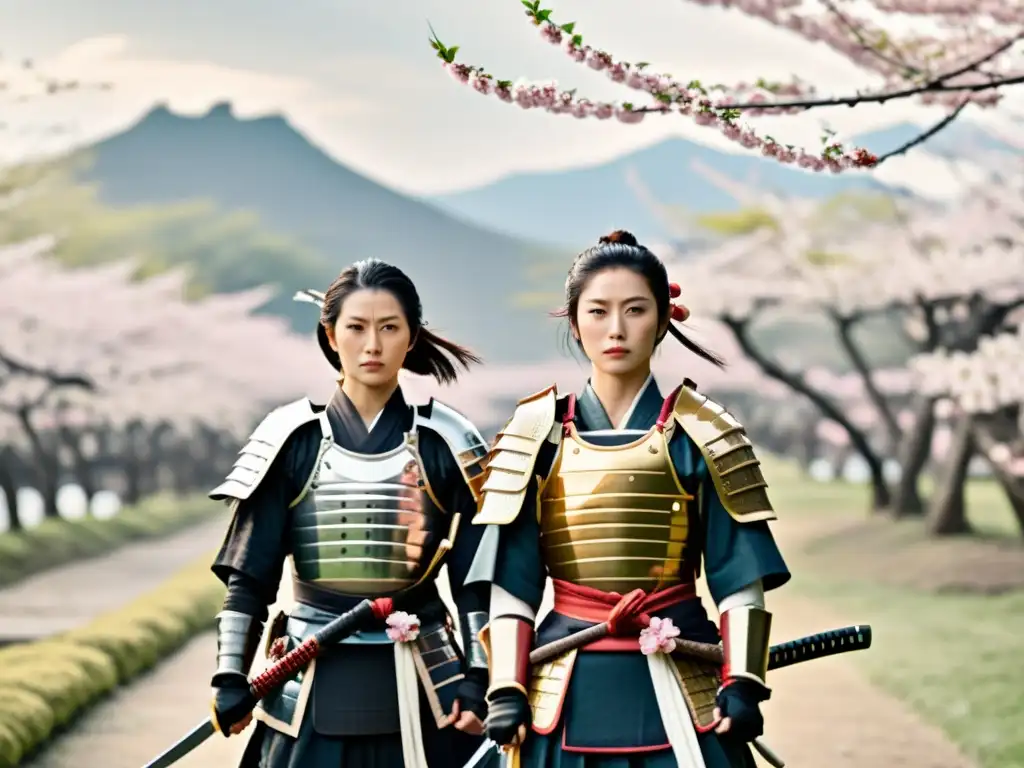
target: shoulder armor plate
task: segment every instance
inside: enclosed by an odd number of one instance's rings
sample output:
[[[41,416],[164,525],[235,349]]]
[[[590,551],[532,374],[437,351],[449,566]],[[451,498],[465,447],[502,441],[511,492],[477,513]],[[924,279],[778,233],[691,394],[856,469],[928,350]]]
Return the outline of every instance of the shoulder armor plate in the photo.
[[[246,500],[264,479],[272,463],[289,437],[304,424],[319,420],[319,415],[306,397],[277,408],[269,413],[254,430],[241,450],[231,470],[223,482],[207,494],[210,498],[218,501],[228,499]]]
[[[484,471],[484,460],[487,455],[487,444],[475,425],[462,413],[439,401],[432,399],[428,408],[429,416],[424,416],[422,412],[418,413],[418,423],[436,433],[445,441],[456,461],[476,501],[479,502],[481,485]]]
[[[673,410],[674,420],[694,442],[702,453],[716,489],[725,509],[739,523],[776,519],[776,514],[771,505],[767,492],[767,485],[758,459],[742,425],[723,407],[688,386],[682,386],[679,391]]]
[[[555,422],[557,389],[553,386],[519,402],[513,416],[500,432],[486,459],[479,510],[473,521],[476,524],[508,524],[515,520],[521,509],[538,456]]]

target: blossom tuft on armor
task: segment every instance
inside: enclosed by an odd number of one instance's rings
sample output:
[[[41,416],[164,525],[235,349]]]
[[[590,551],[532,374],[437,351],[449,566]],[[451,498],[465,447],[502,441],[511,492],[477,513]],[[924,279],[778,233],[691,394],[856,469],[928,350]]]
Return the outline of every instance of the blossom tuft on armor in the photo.
[[[642,655],[649,655],[659,652],[670,654],[675,650],[676,646],[675,638],[680,635],[680,631],[669,618],[652,617],[649,626],[641,630],[639,640]]]
[[[405,643],[415,641],[419,635],[420,629],[420,621],[416,615],[400,611],[396,611],[387,617],[386,622],[387,626],[386,633],[389,639],[395,642]]]

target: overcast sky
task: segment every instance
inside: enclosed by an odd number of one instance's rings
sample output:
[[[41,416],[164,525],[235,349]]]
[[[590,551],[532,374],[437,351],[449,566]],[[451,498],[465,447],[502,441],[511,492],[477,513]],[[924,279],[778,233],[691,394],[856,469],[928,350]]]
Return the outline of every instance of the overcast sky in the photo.
[[[279,110],[336,159],[394,188],[414,192],[444,191],[481,184],[515,171],[564,168],[602,162],[673,134],[734,150],[712,130],[669,116],[633,127],[525,111],[460,87],[441,70],[427,45],[427,19],[445,43],[461,45],[460,60],[482,64],[501,79],[555,80],[592,98],[627,100],[637,95],[568,60],[560,50],[541,41],[516,0],[197,0],[5,0],[0,6],[0,50],[8,61],[31,55],[56,74],[115,82],[113,92],[2,106],[1,119],[14,127],[0,136],[0,154],[8,159],[70,138],[44,139],[30,127],[60,118],[72,128],[71,138],[79,142],[123,127],[160,100],[178,111],[196,113],[223,99],[232,100],[240,116]],[[799,73],[826,91],[847,91],[877,82],[828,50],[741,15],[674,0],[552,0],[557,19],[575,22],[587,41],[631,61],[646,60],[682,79],[731,82]],[[817,147],[823,118],[843,134],[868,130],[909,119],[928,124],[942,115],[907,105],[813,113],[796,118],[762,120],[763,130],[784,141]],[[891,163],[878,172],[893,176],[940,177],[943,170],[920,153],[911,159]]]

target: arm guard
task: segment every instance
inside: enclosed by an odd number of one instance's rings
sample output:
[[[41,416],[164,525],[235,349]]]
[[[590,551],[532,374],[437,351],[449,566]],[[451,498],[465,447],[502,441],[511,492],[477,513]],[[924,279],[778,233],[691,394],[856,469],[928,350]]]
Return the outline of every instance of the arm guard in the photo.
[[[557,398],[555,386],[519,401],[513,416],[498,435],[495,443],[485,461],[479,509],[472,523],[507,525],[516,519],[521,509],[542,448],[551,433],[556,422],[556,406]]]
[[[678,391],[672,415],[675,422],[697,446],[706,462],[711,479],[724,507],[730,516],[739,523],[774,520],[776,516],[767,494],[767,485],[758,460],[742,425],[721,406],[684,384]]]
[[[758,583],[723,600],[720,606],[720,630],[722,639],[724,660],[722,675],[723,687],[735,679],[745,679],[758,684],[770,693],[766,680],[769,655],[771,616],[764,608],[762,586]]]
[[[462,643],[465,656],[465,671],[480,670],[486,674],[488,669],[487,654],[481,638],[481,634],[487,624],[488,616],[485,611],[471,611],[461,615],[459,621],[462,638]]]
[[[484,460],[488,454],[486,442],[473,423],[459,412],[441,402],[432,399],[428,405],[417,409],[417,419],[420,424],[431,429],[442,438],[454,457],[460,471],[476,502],[480,501],[480,487],[483,481]]]
[[[217,668],[212,680],[213,687],[218,687],[224,681],[238,676],[247,677],[255,655],[264,624],[251,615],[234,611],[226,610],[217,614]]]
[[[488,690],[488,700],[492,693],[501,689],[515,688],[528,697],[531,672],[529,657],[533,642],[535,613],[529,606],[497,585],[492,585],[490,621],[482,633],[483,644],[487,653],[490,673],[490,684]]]
[[[314,411],[309,399],[303,398],[278,408],[268,414],[252,433],[241,450],[231,470],[223,482],[208,493],[211,499],[219,501],[227,499],[246,500],[265,479],[273,462],[277,458],[289,437],[302,426],[313,421],[320,420],[325,440],[330,439],[331,431],[325,415]],[[300,497],[292,501],[292,506],[300,500],[313,479],[307,477]]]

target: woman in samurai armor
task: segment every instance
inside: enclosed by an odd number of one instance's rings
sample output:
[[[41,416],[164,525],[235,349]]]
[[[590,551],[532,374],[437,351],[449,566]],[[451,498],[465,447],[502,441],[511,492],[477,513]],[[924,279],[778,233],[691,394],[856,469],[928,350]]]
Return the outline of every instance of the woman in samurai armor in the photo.
[[[224,735],[240,732],[252,718],[238,707],[287,556],[292,556],[295,607],[275,619],[266,638],[271,659],[286,653],[327,623],[366,598],[396,595],[415,588],[417,609],[394,614],[325,650],[299,675],[262,701],[255,713],[258,724],[241,763],[247,768],[447,768],[465,761],[483,741],[487,664],[478,636],[487,619],[489,591],[463,584],[483,529],[472,525],[486,444],[474,425],[457,411],[435,399],[422,406],[407,405],[398,382],[400,368],[448,383],[457,379],[456,365],[480,362],[471,352],[429,331],[423,324],[421,302],[414,284],[399,268],[377,260],[364,260],[345,269],[324,294],[308,291],[295,296],[321,306],[317,337],[324,354],[341,379],[326,408],[302,399],[275,409],[256,427],[224,482],[209,494],[232,504],[233,518],[212,570],[229,588],[219,620],[214,710],[217,727]],[[454,642],[452,622],[434,582],[445,556],[464,649]]]
[[[591,361],[591,375],[582,395],[559,396],[553,387],[521,400],[487,458],[480,507],[474,522],[488,526],[470,575],[492,582],[489,624],[483,635],[490,662],[487,733],[499,745],[510,746],[523,767],[540,768],[754,768],[749,743],[763,732],[759,704],[770,696],[766,679],[771,615],[765,609],[764,592],[783,585],[790,575],[766,523],[775,518],[759,463],[740,423],[687,380],[665,395],[651,375],[651,357],[668,333],[695,354],[721,367],[720,359],[691,341],[677,326],[689,316],[661,261],[627,232],[617,231],[577,257],[567,276],[563,313],[568,319],[572,339]],[[603,622],[610,622],[610,635],[534,668],[529,662],[531,646],[542,646]],[[685,656],[676,639],[723,645],[724,665]],[[720,633],[694,590],[702,567],[720,615]],[[548,575],[553,581],[554,607],[535,632],[534,627]]]

